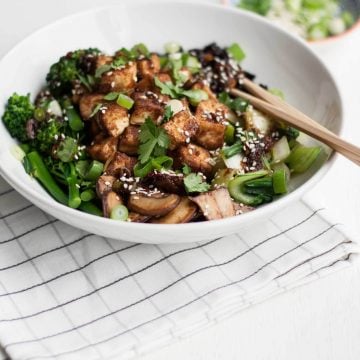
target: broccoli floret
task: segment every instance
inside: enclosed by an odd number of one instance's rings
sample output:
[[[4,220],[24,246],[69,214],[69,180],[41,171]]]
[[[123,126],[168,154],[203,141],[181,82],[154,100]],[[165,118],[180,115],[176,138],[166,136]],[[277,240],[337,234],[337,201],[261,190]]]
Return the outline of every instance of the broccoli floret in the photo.
[[[30,95],[24,96],[14,93],[8,100],[5,112],[4,113],[2,119],[9,132],[12,137],[17,138],[21,142],[26,142],[29,140],[27,135],[26,128],[26,122],[32,118],[34,111],[34,107],[30,100]]]
[[[60,133],[61,133],[63,128],[63,124],[57,120],[53,120],[46,123],[41,126],[38,130],[35,141],[35,147],[39,149],[42,153],[51,153],[52,147],[56,143]]]
[[[64,95],[71,95],[72,86],[75,81],[86,82],[85,86],[88,86],[88,76],[92,74],[95,70],[95,64],[96,56],[101,52],[97,49],[93,48],[82,49],[71,52],[62,57],[55,63],[51,66],[46,78],[49,89],[53,96],[58,98]]]

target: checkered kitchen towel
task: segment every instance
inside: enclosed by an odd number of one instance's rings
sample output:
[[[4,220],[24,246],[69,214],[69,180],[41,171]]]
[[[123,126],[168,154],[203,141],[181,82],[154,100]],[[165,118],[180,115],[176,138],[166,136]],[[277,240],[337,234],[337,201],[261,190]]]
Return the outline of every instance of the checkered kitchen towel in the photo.
[[[324,210],[312,208],[302,202],[290,206],[258,226],[252,226],[235,235],[200,243],[169,245],[144,245],[111,240],[83,232],[52,218],[29,203],[0,179],[0,347],[4,357],[17,360],[54,359],[72,360],[81,359],[127,359],[197,331],[250,305],[295,286],[349,265],[359,249],[337,225],[324,217]]]

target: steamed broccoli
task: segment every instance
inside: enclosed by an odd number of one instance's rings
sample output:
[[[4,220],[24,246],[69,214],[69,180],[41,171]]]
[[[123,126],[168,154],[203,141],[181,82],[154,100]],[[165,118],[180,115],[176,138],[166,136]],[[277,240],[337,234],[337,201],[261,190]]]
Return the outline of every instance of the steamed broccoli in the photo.
[[[26,142],[29,140],[26,131],[26,122],[31,119],[34,113],[34,107],[30,100],[30,95],[24,96],[14,93],[8,100],[5,112],[4,113],[2,119],[9,132],[12,137],[17,138],[21,142]]]
[[[61,133],[64,124],[57,120],[53,120],[46,123],[41,126],[38,130],[35,141],[35,147],[39,149],[42,153],[51,153],[52,147],[56,143],[60,133]]]
[[[51,94],[58,98],[63,95],[71,95],[72,88],[75,81],[79,81],[88,88],[93,83],[90,77],[93,72],[95,67],[94,62],[95,57],[101,52],[97,49],[93,48],[81,49],[68,53],[51,66],[46,78]]]

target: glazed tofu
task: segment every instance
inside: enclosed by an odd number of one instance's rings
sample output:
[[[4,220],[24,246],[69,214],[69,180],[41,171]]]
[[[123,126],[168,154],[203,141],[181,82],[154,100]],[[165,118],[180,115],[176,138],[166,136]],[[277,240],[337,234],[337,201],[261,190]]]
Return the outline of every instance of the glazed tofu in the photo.
[[[211,165],[212,161],[209,151],[199,146],[192,144],[184,145],[180,146],[177,150],[177,154],[178,158],[177,160],[179,163],[188,165],[194,172],[200,172],[207,176],[211,175],[213,170],[213,166]]]
[[[143,124],[148,116],[155,122],[162,117],[164,110],[163,106],[160,104],[156,98],[149,98],[143,93],[142,95],[137,94],[137,98],[138,98],[135,102],[134,109],[131,115],[130,120],[131,125],[138,125]]]
[[[112,60],[113,62],[113,58],[114,57],[102,54],[98,56],[97,55],[96,64],[96,68],[99,68],[101,66],[111,64]]]
[[[195,115],[198,121],[199,120],[204,119],[208,120],[212,120],[215,122],[222,123],[226,120],[229,113],[230,112],[228,108],[223,104],[216,100],[208,99],[210,100],[201,101],[198,105],[196,109]]]
[[[172,116],[170,120],[163,125],[163,127],[167,133],[170,139],[170,150],[175,149],[181,145],[190,142],[190,138],[194,136],[198,129],[198,125],[194,116],[190,113],[189,109],[185,108],[181,111]]]
[[[123,152],[129,155],[136,155],[138,151],[139,141],[139,136],[140,128],[139,126],[129,125],[125,130],[121,137],[120,137],[118,149],[121,152]]]
[[[105,73],[101,76],[99,86],[99,90],[101,93],[118,92],[126,93],[130,93],[134,90],[137,79],[137,68],[135,62],[129,62],[129,63],[117,69],[111,70]]]
[[[137,158],[135,157],[128,156],[127,154],[117,151],[114,155],[112,159],[105,170],[107,175],[112,175],[117,176],[123,172],[132,173],[134,167],[137,162]]]
[[[96,106],[97,105],[103,102],[103,95],[101,94],[97,94],[92,93],[88,94],[84,94],[80,99],[79,102],[79,106],[80,114],[83,120],[85,121],[89,119],[93,111]]]
[[[137,61],[137,68],[138,74],[140,78],[151,77],[152,77],[160,71],[160,61],[159,56],[155,54],[151,54],[149,58],[145,58]]]
[[[87,151],[90,156],[94,159],[100,161],[104,163],[110,158],[113,156],[117,149],[118,142],[118,138],[112,137],[108,137],[106,138],[100,138],[89,146],[87,147]]]
[[[129,124],[129,116],[127,110],[115,103],[108,103],[99,110],[97,114],[97,118],[99,126],[111,136],[113,137],[117,137],[123,133],[125,129]]]
[[[199,128],[194,138],[195,142],[209,150],[214,150],[222,147],[224,143],[224,137],[226,128],[224,124],[218,123],[211,121],[201,119],[203,120],[198,121]]]

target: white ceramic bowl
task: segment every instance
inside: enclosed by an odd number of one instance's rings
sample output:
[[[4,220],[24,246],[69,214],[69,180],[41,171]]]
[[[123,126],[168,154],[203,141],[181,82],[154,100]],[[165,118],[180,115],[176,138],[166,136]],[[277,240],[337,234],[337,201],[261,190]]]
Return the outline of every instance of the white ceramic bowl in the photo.
[[[247,57],[243,64],[244,68],[256,74],[260,82],[282,89],[285,93],[288,101],[314,118],[334,132],[339,133],[342,120],[342,104],[337,87],[324,65],[304,42],[286,33],[260,17],[239,10],[218,5],[159,0],[149,1],[122,1],[119,5],[95,9],[65,18],[38,31],[24,40],[5,56],[0,63],[1,105],[5,105],[7,99],[15,90],[19,93],[36,93],[43,84],[49,66],[63,54],[72,49],[94,46],[110,52],[142,41],[153,50],[161,51],[165,42],[174,41],[181,43],[185,48],[200,47],[214,41],[222,45],[238,42],[246,51]],[[329,168],[333,159],[310,172],[296,178],[291,185],[291,193],[250,213],[217,221],[172,225],[141,224],[121,222],[89,215],[62,205],[53,200],[38,183],[26,174],[20,162],[13,157],[11,150],[15,143],[1,122],[0,129],[0,174],[21,194],[43,210],[71,225],[104,236],[134,242],[154,243],[193,242],[231,234],[254,221],[259,221],[292,202],[319,180]]]

